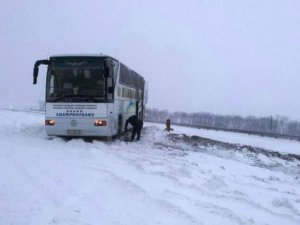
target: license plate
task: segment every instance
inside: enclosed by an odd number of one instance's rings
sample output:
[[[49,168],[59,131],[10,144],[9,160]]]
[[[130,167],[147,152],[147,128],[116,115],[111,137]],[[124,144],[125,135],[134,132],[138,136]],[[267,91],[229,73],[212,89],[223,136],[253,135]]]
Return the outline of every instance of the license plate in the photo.
[[[81,134],[81,130],[67,130],[67,134],[72,135],[77,135]]]

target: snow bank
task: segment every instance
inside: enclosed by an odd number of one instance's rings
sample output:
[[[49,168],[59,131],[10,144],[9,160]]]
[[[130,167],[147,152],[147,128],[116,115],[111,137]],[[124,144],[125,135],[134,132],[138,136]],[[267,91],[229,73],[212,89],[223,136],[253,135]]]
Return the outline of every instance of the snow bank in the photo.
[[[109,142],[94,141],[86,142],[81,139],[64,140],[60,138],[49,139],[46,135],[43,126],[43,115],[31,113],[6,111],[0,110],[0,118],[2,122],[0,129],[0,224],[62,224],[126,224],[130,225],[151,224],[270,224],[300,224],[299,161],[285,161],[285,160],[230,150],[224,150],[214,147],[190,146],[183,142],[175,142],[158,125],[146,124],[141,142],[127,143],[119,141]],[[198,130],[180,128],[182,133],[198,135]],[[176,127],[175,132],[179,132]]]

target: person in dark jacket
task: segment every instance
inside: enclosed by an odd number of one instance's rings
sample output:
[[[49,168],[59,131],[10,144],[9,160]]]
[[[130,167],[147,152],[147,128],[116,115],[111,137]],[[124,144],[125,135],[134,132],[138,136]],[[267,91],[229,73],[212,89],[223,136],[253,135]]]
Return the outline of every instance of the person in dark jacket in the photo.
[[[132,142],[137,134],[137,140],[136,138],[137,142],[139,139],[140,141],[141,131],[143,127],[143,121],[139,119],[138,118],[136,115],[134,115],[130,117],[126,120],[125,127],[125,132],[127,132],[127,128],[129,123],[131,124],[133,128],[132,127],[132,132],[130,142],[131,140]]]
[[[172,120],[168,119],[166,121],[166,126],[165,130],[168,131],[173,131],[173,128],[171,128],[171,121]]]

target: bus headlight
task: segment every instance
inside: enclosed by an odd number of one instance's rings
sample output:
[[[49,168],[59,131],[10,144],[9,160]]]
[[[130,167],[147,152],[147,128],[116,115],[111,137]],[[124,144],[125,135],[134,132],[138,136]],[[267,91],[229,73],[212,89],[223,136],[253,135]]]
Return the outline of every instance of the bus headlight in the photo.
[[[94,122],[94,126],[106,126],[107,123],[106,120],[95,120]]]
[[[55,120],[51,119],[47,119],[46,121],[45,119],[45,125],[50,126],[54,126],[55,124]]]

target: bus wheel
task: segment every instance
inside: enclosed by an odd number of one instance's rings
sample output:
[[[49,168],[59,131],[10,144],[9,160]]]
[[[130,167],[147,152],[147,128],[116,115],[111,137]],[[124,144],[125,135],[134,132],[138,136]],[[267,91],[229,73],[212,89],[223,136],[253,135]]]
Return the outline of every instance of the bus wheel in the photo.
[[[122,133],[122,124],[123,118],[122,120],[122,115],[119,115],[118,120],[118,129],[117,136],[120,137]]]

